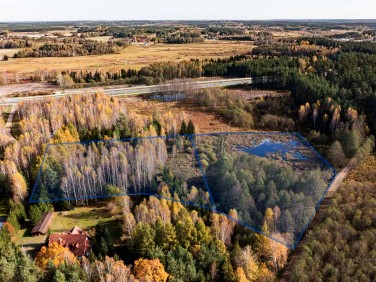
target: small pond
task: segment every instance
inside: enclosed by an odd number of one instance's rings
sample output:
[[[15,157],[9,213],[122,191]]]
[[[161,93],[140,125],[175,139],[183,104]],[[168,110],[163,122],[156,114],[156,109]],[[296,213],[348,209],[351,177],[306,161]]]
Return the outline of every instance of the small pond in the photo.
[[[305,160],[309,159],[296,149],[302,144],[298,141],[294,140],[286,142],[281,142],[273,141],[269,139],[265,139],[259,144],[254,146],[244,147],[240,146],[237,148],[249,154],[256,155],[260,157],[266,157],[271,154],[279,154],[284,159],[286,159],[286,154],[290,154],[294,158],[300,160]]]

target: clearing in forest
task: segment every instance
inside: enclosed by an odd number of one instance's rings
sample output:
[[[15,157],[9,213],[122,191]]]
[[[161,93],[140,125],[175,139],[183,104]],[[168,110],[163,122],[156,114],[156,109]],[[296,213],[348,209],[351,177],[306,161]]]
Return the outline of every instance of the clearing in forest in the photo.
[[[121,196],[152,196],[180,202],[184,204],[214,211],[225,215],[242,225],[294,249],[298,243],[335,176],[335,171],[329,163],[315,151],[303,137],[295,133],[267,132],[250,132],[246,133],[222,133],[168,136],[142,137],[129,139],[57,144],[48,145],[40,170],[31,195],[30,202],[71,201],[78,203],[87,203],[93,199]]]

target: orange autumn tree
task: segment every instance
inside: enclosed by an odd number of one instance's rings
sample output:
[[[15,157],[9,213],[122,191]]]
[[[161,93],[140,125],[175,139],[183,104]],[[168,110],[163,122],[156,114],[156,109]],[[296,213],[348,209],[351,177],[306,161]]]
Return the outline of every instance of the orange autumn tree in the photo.
[[[14,236],[16,232],[15,228],[11,223],[7,222],[4,223],[2,228],[8,229],[7,230],[8,232],[11,237],[13,237]]]
[[[136,261],[135,260],[134,269],[134,274],[136,279],[140,279],[140,281],[148,281],[163,282],[167,281],[167,280],[169,276],[168,274],[165,270],[163,264],[157,259],[147,260],[149,259],[140,259]]]
[[[72,252],[68,249],[62,246],[55,242],[46,247],[44,245],[41,249],[37,254],[35,260],[36,265],[42,268],[47,268],[49,261],[50,261],[57,267],[63,263],[72,264],[78,263],[77,259],[76,258]]]

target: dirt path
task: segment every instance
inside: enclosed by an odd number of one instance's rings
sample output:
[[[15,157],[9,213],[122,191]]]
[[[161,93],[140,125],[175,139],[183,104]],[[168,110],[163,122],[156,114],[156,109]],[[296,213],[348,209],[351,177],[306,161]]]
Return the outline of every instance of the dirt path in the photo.
[[[2,96],[11,95],[16,93],[23,94],[27,94],[31,92],[46,92],[51,91],[51,92],[59,89],[58,86],[46,83],[24,83],[22,84],[14,84],[2,86],[0,86],[0,97]]]
[[[11,111],[9,115],[5,126],[7,134],[7,135],[10,139],[15,140],[14,136],[13,136],[11,131],[12,127],[14,114],[15,114],[17,109],[17,105],[15,103],[12,107]]]
[[[351,170],[355,168],[358,163],[357,157],[353,157],[349,162],[346,167],[345,167],[337,174],[321,204],[316,213],[316,214],[308,228],[303,236],[303,237],[296,249],[289,255],[288,259],[287,266],[281,277],[279,281],[282,282],[286,282],[291,281],[292,269],[296,262],[299,258],[302,252],[305,245],[305,234],[311,230],[312,230],[319,224],[324,220],[325,213],[329,205],[331,200],[340,186],[348,175]]]

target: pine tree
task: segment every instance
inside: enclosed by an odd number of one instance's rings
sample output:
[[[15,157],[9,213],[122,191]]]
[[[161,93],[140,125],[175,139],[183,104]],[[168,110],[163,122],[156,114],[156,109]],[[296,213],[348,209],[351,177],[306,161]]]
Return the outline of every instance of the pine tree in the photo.
[[[176,234],[174,226],[170,223],[163,224],[162,220],[158,217],[155,228],[156,232],[155,239],[157,247],[158,246],[164,251],[166,251],[175,250],[177,243]]]
[[[181,125],[180,134],[181,135],[186,135],[187,133],[187,126],[185,121],[183,120]]]
[[[189,120],[188,126],[187,129],[187,133],[188,135],[192,135],[195,134],[195,128],[193,123],[192,120]]]
[[[153,229],[149,224],[145,224],[140,222],[137,225],[137,226],[132,235],[132,237],[130,241],[131,246],[130,246],[134,253],[136,255],[139,257],[150,258],[154,256],[155,244],[155,229]]]

